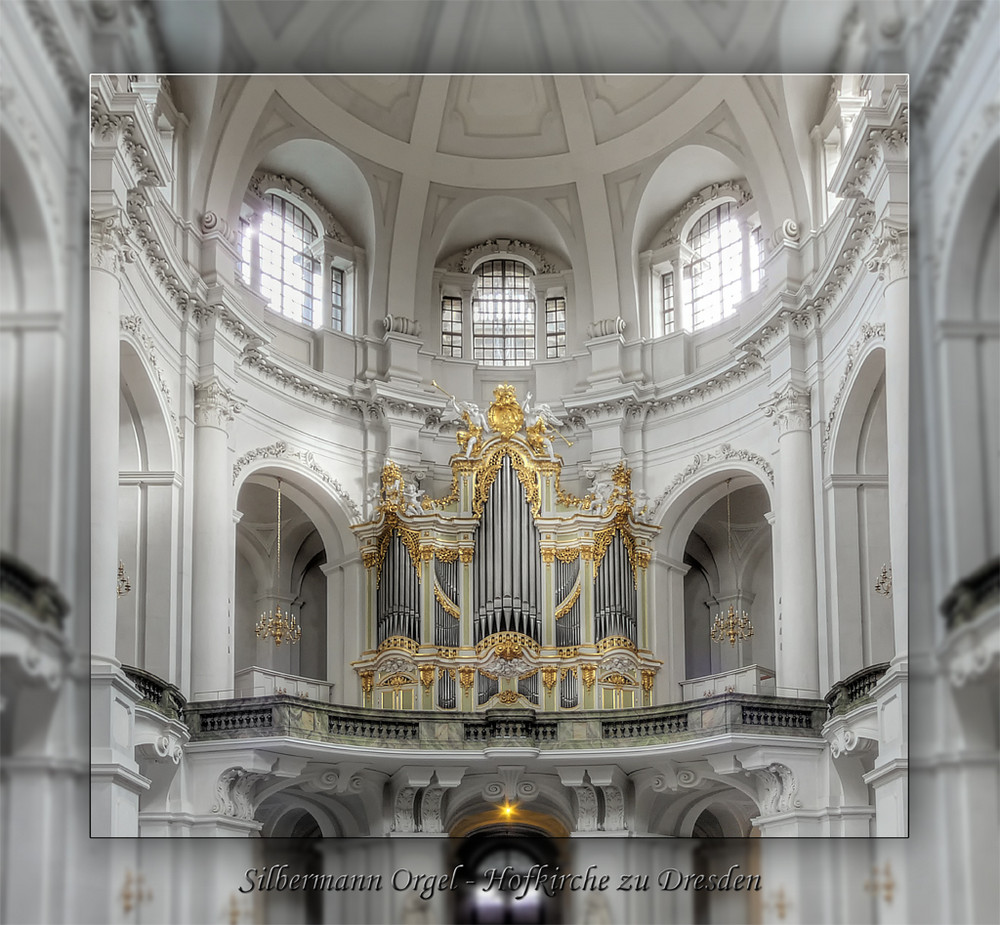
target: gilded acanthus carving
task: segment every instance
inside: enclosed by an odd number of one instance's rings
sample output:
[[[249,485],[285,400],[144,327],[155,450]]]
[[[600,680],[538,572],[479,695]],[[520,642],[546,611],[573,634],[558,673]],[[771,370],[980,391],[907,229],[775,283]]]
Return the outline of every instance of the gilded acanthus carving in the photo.
[[[789,432],[809,429],[811,420],[809,391],[789,383],[782,389],[773,393],[771,399],[764,403],[763,408],[765,416],[772,418],[781,435]]]
[[[294,448],[284,441],[276,441],[275,443],[248,451],[237,459],[233,467],[233,485],[244,467],[256,460],[269,458],[295,460],[308,468],[326,485],[330,487],[333,492],[341,501],[347,509],[353,521],[360,522],[362,515],[361,510],[340,483],[330,472],[319,465],[311,451]]]
[[[240,413],[245,405],[245,401],[239,398],[216,378],[213,377],[195,386],[195,424],[226,429],[236,414]]]

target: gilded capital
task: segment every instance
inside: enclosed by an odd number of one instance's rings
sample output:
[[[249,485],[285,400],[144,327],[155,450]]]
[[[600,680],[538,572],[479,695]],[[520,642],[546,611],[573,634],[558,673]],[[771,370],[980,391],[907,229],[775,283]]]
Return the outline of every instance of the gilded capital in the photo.
[[[799,388],[790,383],[782,389],[773,393],[772,398],[762,405],[765,415],[772,418],[781,434],[791,431],[808,430],[811,422],[810,409],[810,394],[808,390]]]
[[[243,408],[246,402],[236,397],[234,393],[220,382],[217,378],[213,377],[195,386],[195,424],[215,427],[226,431],[228,425]]]

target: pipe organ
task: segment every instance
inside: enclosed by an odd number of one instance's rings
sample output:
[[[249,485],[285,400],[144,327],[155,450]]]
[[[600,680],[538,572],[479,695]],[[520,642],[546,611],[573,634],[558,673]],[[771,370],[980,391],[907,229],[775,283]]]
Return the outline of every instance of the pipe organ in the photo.
[[[355,663],[365,705],[391,709],[482,710],[503,707],[561,710],[617,708],[652,704],[653,679],[661,664],[648,648],[645,627],[650,613],[645,581],[657,527],[644,522],[631,487],[631,472],[623,463],[614,469],[610,483],[580,498],[564,490],[560,483],[562,460],[553,450],[552,418],[527,419],[511,385],[498,386],[486,416],[472,403],[452,401],[463,417],[457,436],[459,451],[451,458],[452,490],[442,498],[421,497],[396,464],[388,460],[382,470],[378,507],[373,520],[355,527],[368,575],[366,648]]]

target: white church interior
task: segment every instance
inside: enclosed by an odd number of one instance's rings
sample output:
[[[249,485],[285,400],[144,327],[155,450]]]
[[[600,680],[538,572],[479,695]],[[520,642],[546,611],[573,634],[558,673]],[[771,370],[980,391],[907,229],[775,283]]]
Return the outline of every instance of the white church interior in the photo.
[[[50,117],[33,126],[22,83],[3,97],[3,829],[29,828],[38,805],[90,807],[71,832],[109,855],[114,921],[154,908],[175,879],[285,862],[338,872],[372,852],[371,863],[415,867],[430,852],[482,871],[498,863],[623,866],[661,851],[662,867],[724,872],[732,863],[782,876],[781,895],[662,898],[676,915],[700,921],[776,921],[811,903],[809,856],[772,838],[871,839],[836,860],[816,902],[861,877],[866,897],[836,900],[842,920],[892,920],[891,897],[920,876],[897,857],[929,792],[980,807],[954,834],[971,871],[988,868],[996,779],[998,477],[996,103],[968,92],[962,159],[941,202],[927,205],[932,155],[914,156],[909,129],[938,105],[904,55],[874,55],[847,26],[837,74],[219,74],[131,73],[154,21],[128,20],[133,42],[91,75],[86,99],[34,103]],[[496,902],[462,891],[433,907],[462,921],[644,920],[644,897]],[[89,246],[52,215],[56,173],[36,167],[60,108],[89,104],[89,158],[72,193],[90,218]],[[173,898],[163,920],[309,921],[363,914],[342,897],[248,899],[205,883],[213,912]],[[2,50],[18,80],[33,44],[72,28],[45,4],[18,4]],[[912,757],[915,715],[930,710],[961,768]],[[14,896],[4,911],[23,921],[70,920],[74,892],[66,887],[40,906]],[[944,45],[972,23],[959,3],[920,40]],[[989,921],[990,894],[972,886],[947,914]],[[997,56],[971,52],[954,67],[988,76]],[[53,249],[72,248],[80,265],[86,269],[52,272]],[[403,895],[391,914],[415,922],[427,909]],[[76,288],[90,295],[86,315],[60,317]],[[225,852],[173,846],[226,837]],[[74,724],[86,740],[56,758]],[[43,851],[59,852],[60,834],[45,827]],[[22,862],[4,835],[7,876]],[[938,218],[910,232],[918,208]],[[75,492],[87,503],[66,519]]]

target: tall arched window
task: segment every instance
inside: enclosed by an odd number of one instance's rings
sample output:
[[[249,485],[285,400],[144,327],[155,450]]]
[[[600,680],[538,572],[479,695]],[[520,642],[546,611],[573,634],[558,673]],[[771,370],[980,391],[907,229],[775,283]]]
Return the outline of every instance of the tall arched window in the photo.
[[[510,259],[494,259],[483,262],[474,272],[477,278],[472,303],[473,329],[473,357],[484,365],[497,366],[527,366],[535,357],[535,300],[531,280],[533,273],[531,267],[521,261]]]
[[[314,224],[301,208],[272,192],[265,198],[270,208],[262,217],[260,231],[261,292],[269,299],[271,309],[297,322],[317,327],[320,323],[319,294],[322,277],[321,266],[312,253],[318,237]]]
[[[735,306],[742,299],[742,249],[741,232],[731,202],[724,202],[702,216],[693,226],[687,240],[694,254],[690,269],[691,283],[692,326],[694,330],[714,324],[731,314]]]

